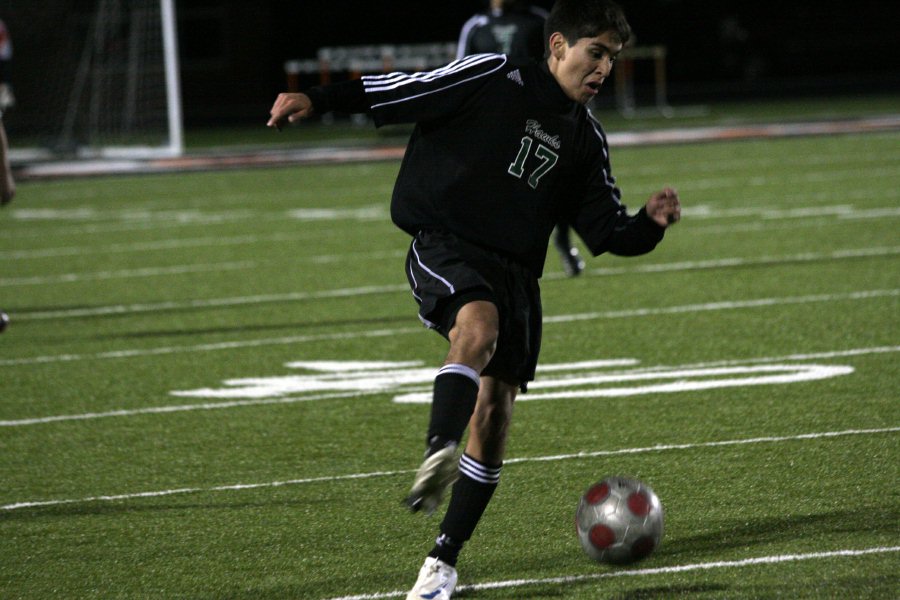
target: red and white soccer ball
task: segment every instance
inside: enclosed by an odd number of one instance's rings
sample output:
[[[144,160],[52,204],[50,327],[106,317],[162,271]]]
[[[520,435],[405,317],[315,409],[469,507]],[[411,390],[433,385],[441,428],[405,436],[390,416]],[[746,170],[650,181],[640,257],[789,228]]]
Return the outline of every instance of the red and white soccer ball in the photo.
[[[593,484],[582,496],[576,514],[576,528],[581,545],[588,556],[599,562],[620,565],[635,562],[647,557],[660,545],[664,528],[664,515],[662,505],[653,490],[639,480],[613,476]]]

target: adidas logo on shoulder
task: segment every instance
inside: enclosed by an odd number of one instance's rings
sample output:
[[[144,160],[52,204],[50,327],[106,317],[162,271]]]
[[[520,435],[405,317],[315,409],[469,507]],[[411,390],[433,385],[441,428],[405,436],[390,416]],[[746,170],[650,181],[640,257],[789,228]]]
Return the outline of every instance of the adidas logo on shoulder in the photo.
[[[507,74],[507,78],[516,83],[520,86],[524,88],[524,83],[521,76],[519,69],[516,69]]]

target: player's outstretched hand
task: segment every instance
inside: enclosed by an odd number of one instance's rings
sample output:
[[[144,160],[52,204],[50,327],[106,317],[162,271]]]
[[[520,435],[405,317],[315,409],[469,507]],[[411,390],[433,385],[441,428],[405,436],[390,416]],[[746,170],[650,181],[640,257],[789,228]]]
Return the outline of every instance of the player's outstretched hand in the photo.
[[[306,94],[300,93],[281,93],[277,97],[270,112],[271,116],[266,126],[276,128],[280,130],[285,121],[289,123],[293,123],[301,119],[309,117],[312,112],[312,103],[310,99]]]
[[[667,187],[662,190],[656,192],[651,195],[646,204],[645,208],[647,215],[662,227],[666,227],[680,220],[681,214],[681,207],[679,198],[676,190]]]

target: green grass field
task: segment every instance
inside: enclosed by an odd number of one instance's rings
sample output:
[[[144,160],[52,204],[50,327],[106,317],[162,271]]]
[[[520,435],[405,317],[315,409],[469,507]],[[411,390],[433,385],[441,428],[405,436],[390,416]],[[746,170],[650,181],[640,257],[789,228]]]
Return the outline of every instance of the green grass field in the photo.
[[[445,342],[420,326],[402,273],[407,238],[388,221],[388,200],[398,164],[379,163],[23,182],[15,202],[0,212],[0,305],[12,319],[0,342],[0,598],[376,599],[404,597],[433,541],[439,519],[409,514],[400,505],[421,455],[428,381],[444,357]],[[545,339],[539,378],[518,404],[503,481],[461,563],[459,599],[890,598],[900,597],[900,237],[900,132],[889,133],[613,149],[613,166],[632,209],[664,183],[679,188],[685,219],[652,254],[632,260],[606,256],[591,260],[585,276],[567,280],[551,253],[544,281]],[[666,534],[659,552],[626,569],[596,565],[581,552],[572,521],[580,493],[607,473],[640,477],[656,490],[666,509]]]

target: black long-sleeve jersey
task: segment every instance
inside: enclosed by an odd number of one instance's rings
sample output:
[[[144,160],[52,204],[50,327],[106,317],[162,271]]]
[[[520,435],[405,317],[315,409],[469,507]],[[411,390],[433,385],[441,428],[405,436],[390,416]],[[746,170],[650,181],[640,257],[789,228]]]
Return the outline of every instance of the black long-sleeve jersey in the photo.
[[[376,125],[416,123],[392,194],[391,215],[395,224],[413,236],[420,230],[439,229],[507,256],[526,266],[540,278],[552,229],[561,220],[569,221],[595,256],[607,251],[619,255],[636,255],[651,251],[662,238],[664,229],[648,218],[643,210],[629,217],[611,172],[605,133],[585,107],[567,98],[545,64],[511,65],[504,54],[472,55],[430,72],[386,74],[309,90],[315,111],[370,112]]]

